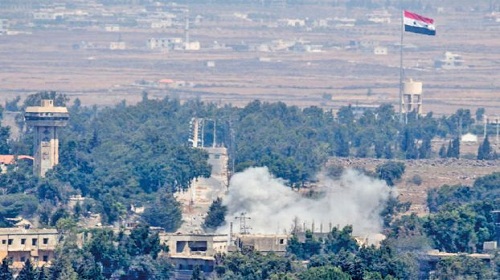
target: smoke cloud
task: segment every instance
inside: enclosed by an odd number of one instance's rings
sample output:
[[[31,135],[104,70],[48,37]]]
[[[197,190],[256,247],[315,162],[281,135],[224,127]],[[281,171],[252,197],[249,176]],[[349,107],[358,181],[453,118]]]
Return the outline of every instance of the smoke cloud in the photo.
[[[246,221],[251,233],[273,234],[285,232],[289,233],[293,226],[295,217],[300,220],[300,228],[304,222],[309,230],[314,222],[315,230],[319,232],[320,224],[323,224],[323,232],[328,231],[329,224],[342,227],[349,224],[353,226],[354,234],[361,236],[380,232],[382,227],[382,220],[379,214],[384,207],[386,202],[392,194],[390,189],[385,182],[369,177],[354,170],[346,170],[337,181],[322,174],[318,175],[319,196],[315,198],[308,198],[286,186],[285,181],[272,175],[265,166],[257,168],[250,168],[240,173],[235,174],[231,179],[228,193],[224,200],[224,204],[228,207],[227,222],[233,221],[237,232],[239,223],[235,218],[243,212],[251,219]],[[227,232],[227,225],[218,231]]]

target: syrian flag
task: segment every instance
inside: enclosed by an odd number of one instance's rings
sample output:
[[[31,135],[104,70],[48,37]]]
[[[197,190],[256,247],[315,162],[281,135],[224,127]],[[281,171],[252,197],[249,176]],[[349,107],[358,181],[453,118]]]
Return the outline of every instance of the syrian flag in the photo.
[[[404,11],[403,21],[404,23],[404,31],[409,32],[427,35],[435,36],[436,32],[433,19],[422,16],[408,11]]]

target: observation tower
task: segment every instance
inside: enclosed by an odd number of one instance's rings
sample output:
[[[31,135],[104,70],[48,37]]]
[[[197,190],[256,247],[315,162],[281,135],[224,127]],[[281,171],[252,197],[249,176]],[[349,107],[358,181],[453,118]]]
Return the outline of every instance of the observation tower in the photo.
[[[53,100],[41,99],[41,106],[37,106],[27,107],[24,115],[26,124],[34,127],[34,174],[45,178],[45,173],[59,163],[59,159],[58,149],[59,149],[58,129],[67,125],[69,118],[69,114],[66,107],[62,107],[54,106]]]

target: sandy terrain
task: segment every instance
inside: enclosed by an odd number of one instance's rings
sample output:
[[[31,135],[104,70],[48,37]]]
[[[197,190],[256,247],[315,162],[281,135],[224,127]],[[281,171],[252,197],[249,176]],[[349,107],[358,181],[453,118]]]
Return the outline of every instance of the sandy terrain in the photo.
[[[192,14],[202,13],[206,17],[200,24],[192,24],[190,38],[201,42],[202,50],[164,52],[147,50],[146,39],[153,37],[183,37],[183,28],[175,27],[160,32],[155,30],[122,27],[120,32],[106,32],[103,28],[95,27],[68,30],[62,27],[24,30],[31,33],[0,37],[0,102],[42,90],[56,90],[81,99],[84,104],[110,105],[124,99],[131,103],[138,101],[144,89],[154,97],[174,96],[182,99],[195,98],[215,102],[242,105],[254,99],[281,101],[300,106],[314,105],[333,109],[348,104],[369,104],[396,103],[398,94],[400,25],[396,18],[389,24],[367,24],[345,29],[315,29],[276,27],[274,18],[260,22],[237,19],[232,13],[245,11],[232,6],[221,15],[205,7],[192,7]],[[416,49],[404,49],[404,63],[406,76],[424,82],[424,111],[433,111],[438,114],[448,114],[463,106],[472,110],[483,106],[489,114],[500,114],[500,41],[496,39],[500,27],[500,23],[484,24],[483,13],[456,12],[432,15],[438,23],[438,36],[431,37],[405,33],[404,44]],[[227,45],[245,43],[257,44],[280,40],[300,40],[323,46],[323,52],[315,53],[284,51],[271,52],[219,50],[213,49],[214,41]],[[446,51],[460,53],[467,63],[465,69],[435,70],[432,62]],[[367,11],[356,11],[352,14],[329,7],[313,7],[303,12],[302,18],[309,14],[362,17]],[[157,81],[166,78],[185,82],[194,86],[171,88],[137,86],[138,81]],[[373,55],[373,48],[359,49],[347,49],[350,40],[388,47],[389,55]],[[127,50],[109,51],[110,42],[120,40],[126,42]],[[294,9],[281,9],[281,17],[298,17]],[[466,18],[470,32],[465,35],[459,21]],[[215,61],[215,68],[205,67],[206,61]],[[256,9],[254,13],[269,13],[269,11]],[[331,100],[324,97],[332,95]]]

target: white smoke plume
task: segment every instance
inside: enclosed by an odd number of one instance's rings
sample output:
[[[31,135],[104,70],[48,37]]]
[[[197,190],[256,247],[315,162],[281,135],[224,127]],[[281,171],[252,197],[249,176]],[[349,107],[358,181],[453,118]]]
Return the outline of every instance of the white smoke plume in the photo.
[[[227,196],[224,199],[224,204],[228,207],[227,222],[233,221],[236,231],[240,222],[234,219],[244,211],[249,219],[246,224],[251,227],[250,232],[268,234],[290,232],[295,218],[300,220],[300,227],[305,222],[309,230],[314,222],[316,231],[319,231],[320,224],[323,224],[323,232],[328,231],[328,225],[338,226],[353,225],[353,234],[361,236],[380,232],[382,227],[382,220],[379,214],[384,207],[386,202],[392,194],[390,189],[384,181],[371,178],[354,170],[346,170],[338,180],[331,179],[324,175],[318,176],[321,193],[320,197],[314,199],[308,198],[286,186],[284,181],[271,175],[266,167],[251,168],[232,176]],[[227,226],[218,230],[222,232],[227,232]]]

